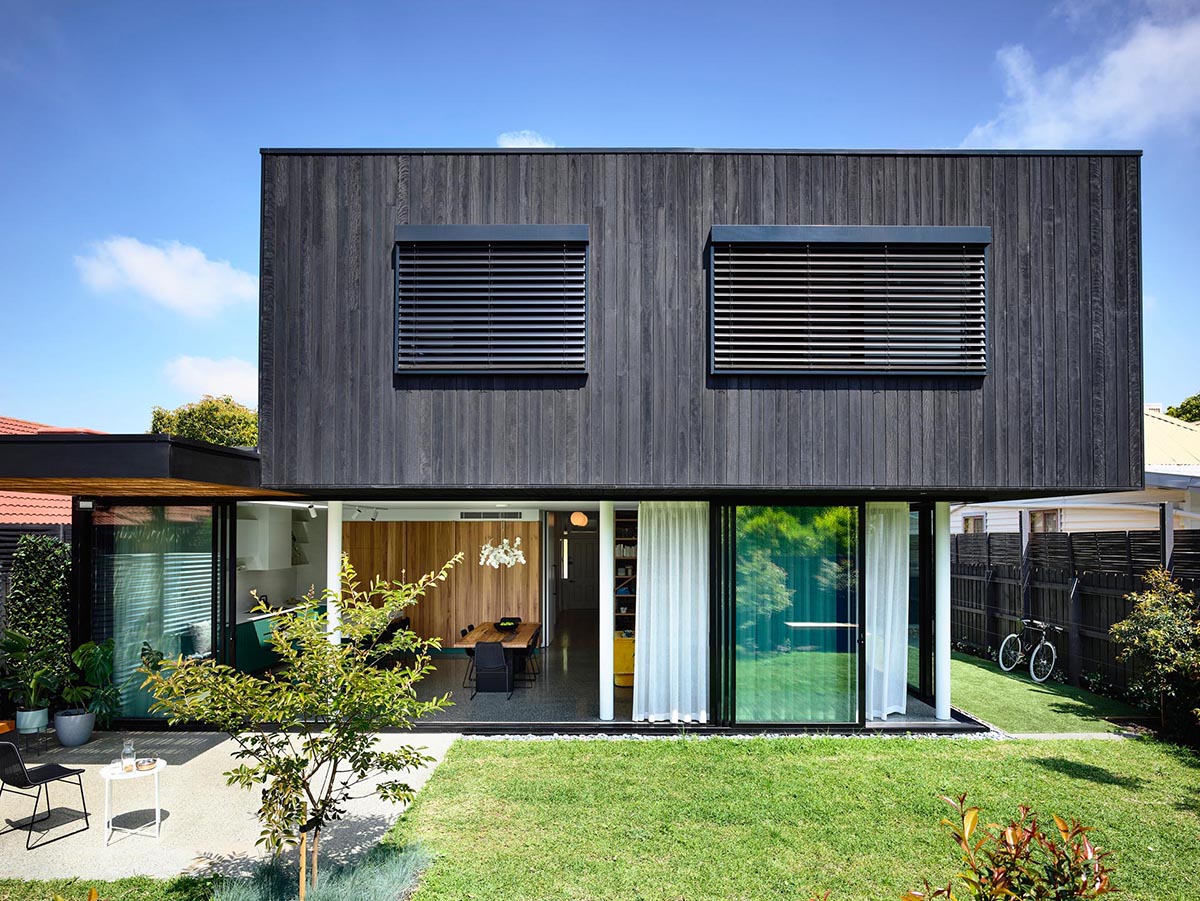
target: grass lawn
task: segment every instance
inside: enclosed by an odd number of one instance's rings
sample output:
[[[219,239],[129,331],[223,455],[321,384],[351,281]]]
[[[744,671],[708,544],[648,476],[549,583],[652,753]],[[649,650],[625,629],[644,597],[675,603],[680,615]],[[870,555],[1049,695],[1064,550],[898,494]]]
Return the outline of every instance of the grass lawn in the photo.
[[[1200,758],[1188,751],[1148,741],[994,741],[800,738],[784,739],[588,742],[458,742],[391,835],[395,842],[422,841],[435,856],[414,901],[442,899],[806,899],[809,891],[833,890],[831,899],[894,899],[926,876],[944,882],[954,870],[955,853],[938,822],[947,810],[937,795],[967,791],[992,820],[1010,816],[1021,801],[1093,824],[1097,843],[1114,850],[1123,899],[1200,899],[1200,868],[1196,867],[1200,827]]]
[[[161,880],[145,877],[132,877],[111,882],[79,880],[23,881],[11,879],[0,879],[0,901],[51,901],[57,893],[69,901],[85,901],[90,887],[97,887],[102,901],[206,901],[212,897],[210,881],[183,877],[171,880]],[[22,843],[18,853],[25,853]],[[47,853],[56,853],[51,846]]]
[[[997,663],[954,652],[951,667],[952,700],[954,705],[1008,732],[1023,733],[1043,732],[1050,733],[1114,732],[1120,727],[1106,721],[1105,717],[1144,717],[1143,712],[1121,702],[1055,682],[1034,683],[1025,669],[1003,674]],[[1152,718],[1146,721],[1154,725]]]

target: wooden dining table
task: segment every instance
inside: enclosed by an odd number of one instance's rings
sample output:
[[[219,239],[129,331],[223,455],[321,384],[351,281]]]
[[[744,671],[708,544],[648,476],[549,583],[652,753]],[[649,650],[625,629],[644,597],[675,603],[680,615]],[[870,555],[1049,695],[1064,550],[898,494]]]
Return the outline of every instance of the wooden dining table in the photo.
[[[495,623],[484,623],[477,626],[466,635],[462,636],[453,643],[453,648],[472,648],[479,642],[499,642],[507,649],[524,649],[530,647],[541,624],[536,622],[521,622],[513,631],[503,631],[496,628]]]

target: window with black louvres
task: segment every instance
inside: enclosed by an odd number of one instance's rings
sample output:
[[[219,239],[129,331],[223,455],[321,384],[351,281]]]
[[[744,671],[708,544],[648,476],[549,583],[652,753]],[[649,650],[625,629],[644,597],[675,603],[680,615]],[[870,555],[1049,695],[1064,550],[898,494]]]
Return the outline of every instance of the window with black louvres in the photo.
[[[986,371],[986,244],[774,242],[714,242],[711,249],[712,325],[712,368],[713,372],[914,373],[981,374]]]
[[[396,340],[396,368],[398,372],[585,372],[587,359],[587,242],[581,241],[436,241],[398,241],[395,248]]]

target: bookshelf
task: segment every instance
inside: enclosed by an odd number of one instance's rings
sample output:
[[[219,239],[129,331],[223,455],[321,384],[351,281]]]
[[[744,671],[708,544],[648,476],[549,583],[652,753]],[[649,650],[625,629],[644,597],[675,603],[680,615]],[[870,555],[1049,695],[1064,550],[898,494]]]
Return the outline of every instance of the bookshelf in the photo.
[[[634,639],[625,635],[625,631],[634,631],[636,619],[638,558],[638,516],[635,510],[616,510],[614,517],[614,603],[616,631],[614,635],[614,665],[615,683],[619,686],[631,686],[633,679],[633,651]]]
[[[621,630],[633,628],[637,599],[637,569],[638,563],[637,510],[617,510],[615,514],[614,527],[614,593],[617,629]]]

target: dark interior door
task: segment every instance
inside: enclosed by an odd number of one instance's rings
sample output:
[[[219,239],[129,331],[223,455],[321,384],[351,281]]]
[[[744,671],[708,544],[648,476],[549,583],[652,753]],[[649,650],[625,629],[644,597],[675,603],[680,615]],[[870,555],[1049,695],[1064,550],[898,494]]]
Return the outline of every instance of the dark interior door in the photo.
[[[599,608],[599,553],[598,536],[596,532],[572,532],[567,536],[566,571],[561,582],[562,610],[590,610]]]

